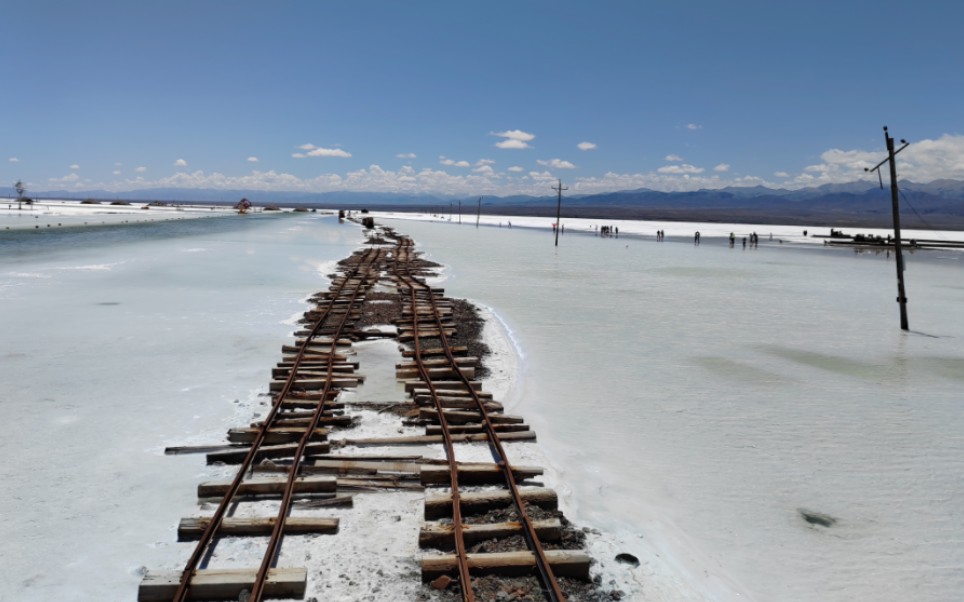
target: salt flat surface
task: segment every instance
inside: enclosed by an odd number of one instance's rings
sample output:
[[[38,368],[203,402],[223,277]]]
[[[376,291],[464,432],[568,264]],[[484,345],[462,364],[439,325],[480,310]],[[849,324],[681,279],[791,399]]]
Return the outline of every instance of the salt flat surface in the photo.
[[[475,299],[496,311],[521,352],[518,386],[507,391],[507,412],[524,414],[537,431],[558,480],[572,488],[563,505],[574,522],[601,530],[593,551],[631,551],[643,564],[629,573],[639,586],[630,597],[648,600],[955,600],[964,596],[964,525],[960,519],[964,498],[964,423],[959,394],[964,377],[964,256],[951,250],[906,254],[911,334],[899,331],[893,259],[886,254],[808,246],[800,228],[759,227],[759,248],[728,247],[729,226],[702,227],[703,244],[692,244],[693,224],[666,224],[667,243],[639,237],[605,239],[568,229],[555,249],[550,228],[488,227],[379,218],[415,239],[431,259],[445,264],[447,294]],[[835,517],[833,527],[822,527],[805,521],[800,510]],[[659,230],[653,223],[621,224],[621,232]],[[929,234],[955,239],[958,233]]]
[[[446,267],[438,279],[450,295],[472,298],[489,313],[486,334],[497,353],[487,387],[536,428],[541,443],[509,445],[512,462],[548,466],[545,482],[559,491],[568,517],[592,529],[589,551],[602,561],[593,570],[635,600],[956,600],[964,593],[964,526],[959,519],[964,493],[964,426],[958,399],[964,372],[964,279],[960,252],[930,251],[908,255],[911,335],[898,331],[893,261],[884,255],[811,246],[798,227],[759,227],[759,249],[728,248],[729,227],[702,225],[703,245],[692,245],[693,224],[666,224],[667,243],[654,242],[655,223],[619,224],[638,236],[604,240],[568,225],[557,250],[548,227],[513,218],[513,228],[391,221]],[[144,568],[178,568],[192,548],[175,542],[176,521],[197,511],[196,483],[231,471],[204,466],[204,455],[163,456],[165,445],[221,442],[225,430],[265,412],[265,381],[309,294],[327,287],[325,275],[363,240],[357,226],[314,215],[261,215],[94,228],[0,231],[0,409],[5,419],[0,514],[13,518],[0,527],[0,600],[133,599]],[[291,538],[282,551],[286,559],[329,554],[331,561],[311,595],[340,600],[359,590],[372,600],[406,599],[417,588],[412,537],[382,539],[381,521],[399,516],[398,530],[413,530],[419,510],[411,499],[386,508],[379,497],[364,495],[344,521],[355,537]],[[374,341],[359,347],[367,362],[395,362],[392,344]],[[366,397],[402,398],[393,379],[367,382]],[[218,554],[246,564],[257,545],[224,546]],[[832,515],[838,522],[829,529],[804,522],[799,509]],[[378,431],[388,416],[366,411],[361,432]],[[611,561],[617,552],[633,552],[643,563],[635,570]],[[395,581],[359,580],[369,565]],[[465,459],[485,459],[482,446],[465,451]],[[398,451],[441,455],[438,446]]]
[[[125,205],[113,205],[109,203],[85,204],[79,201],[53,200],[38,201],[30,205],[23,205],[18,209],[16,199],[0,199],[0,230],[44,230],[52,228],[91,227],[223,216],[236,213],[232,208],[194,205],[156,206],[148,206],[144,203],[132,203]]]
[[[264,392],[282,343],[290,340],[292,314],[304,311],[304,296],[327,288],[331,263],[350,254],[363,240],[359,228],[327,217],[288,215],[236,216],[101,228],[53,229],[41,232],[0,232],[0,405],[6,432],[0,440],[2,494],[0,508],[0,599],[9,601],[58,600],[133,600],[143,570],[183,566],[193,545],[176,543],[176,525],[182,516],[197,515],[196,484],[212,477],[203,455],[164,456],[164,446],[223,443],[226,430],[266,411]]]

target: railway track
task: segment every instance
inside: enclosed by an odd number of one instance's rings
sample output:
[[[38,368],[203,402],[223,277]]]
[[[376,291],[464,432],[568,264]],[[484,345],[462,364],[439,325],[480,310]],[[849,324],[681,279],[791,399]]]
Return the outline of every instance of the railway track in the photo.
[[[461,323],[457,303],[426,283],[427,268],[410,240],[385,229],[370,247],[344,260],[328,291],[315,296],[293,344],[282,346],[282,359],[272,371],[270,410],[263,420],[228,432],[228,444],[169,449],[171,453],[204,452],[209,464],[237,465],[234,479],[200,484],[198,498],[217,502],[213,514],[183,518],[178,529],[179,540],[197,540],[189,559],[180,571],[149,571],[141,582],[139,601],[303,599],[308,588],[309,566],[278,566],[284,538],[339,533],[339,518],[292,515],[299,502],[312,508],[350,506],[354,495],[391,495],[391,491],[439,490],[424,496],[424,523],[418,534],[419,565],[427,596],[445,600],[525,599],[567,600],[567,589],[585,593],[591,559],[578,548],[579,538],[558,511],[556,493],[529,481],[543,473],[541,468],[513,464],[505,448],[519,441],[534,441],[535,435],[520,417],[507,416],[477,378],[482,363],[458,340]],[[410,399],[392,403],[342,402],[343,390],[356,390],[365,381],[352,357],[354,342],[388,336],[397,338],[403,361],[395,365],[395,377]],[[352,438],[351,430],[359,421],[358,407],[393,412],[401,418],[400,430],[424,429],[424,434]],[[263,547],[260,564],[244,568],[215,568],[221,541],[247,537]],[[358,326],[376,303],[391,305],[395,333],[367,330]],[[235,517],[240,505],[271,501],[272,515]],[[397,449],[430,447],[443,454],[402,454]],[[491,462],[478,461],[480,446],[488,450]],[[603,599],[578,595],[570,599]],[[323,553],[313,562],[324,565]]]

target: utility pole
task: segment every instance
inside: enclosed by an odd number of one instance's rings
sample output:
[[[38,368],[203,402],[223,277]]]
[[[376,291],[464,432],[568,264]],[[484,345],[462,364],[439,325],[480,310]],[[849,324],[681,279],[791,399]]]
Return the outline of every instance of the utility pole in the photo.
[[[870,172],[877,171],[880,181],[881,189],[883,189],[882,180],[879,169],[885,163],[889,163],[889,168],[891,184],[892,209],[894,232],[894,242],[895,246],[898,293],[897,301],[900,307],[900,315],[901,329],[905,331],[909,330],[906,305],[907,301],[904,283],[904,265],[902,251],[898,198],[899,192],[897,182],[895,155],[910,145],[905,140],[901,140],[902,146],[896,150],[894,140],[888,133],[888,128],[884,126],[885,141],[889,157],[873,168],[864,170]]]
[[[561,192],[568,189],[568,187],[562,187],[561,180],[559,178],[557,187],[552,187],[552,189],[557,191],[558,195],[557,208],[557,213],[555,227],[555,246],[558,246],[559,233],[561,229],[561,225],[560,221],[561,217]]]
[[[458,203],[458,207],[459,211],[458,216],[458,223],[461,224],[462,211],[461,206],[461,200],[459,200]]]
[[[25,188],[21,180],[18,180],[15,185],[15,187],[18,197],[18,210],[22,210],[22,206],[23,194],[25,192]]]
[[[482,197],[480,196],[478,200],[477,218],[476,225],[477,229],[479,226],[481,208],[481,203]]]

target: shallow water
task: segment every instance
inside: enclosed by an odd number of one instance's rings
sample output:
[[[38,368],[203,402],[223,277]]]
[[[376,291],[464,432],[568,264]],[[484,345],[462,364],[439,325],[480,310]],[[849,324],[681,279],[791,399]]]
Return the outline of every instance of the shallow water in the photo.
[[[638,582],[637,599],[880,600],[953,600],[964,594],[964,504],[964,423],[959,393],[964,373],[964,273],[960,254],[935,252],[908,256],[911,335],[899,332],[893,262],[884,255],[774,243],[743,251],[706,235],[699,248],[681,238],[661,243],[636,238],[606,239],[566,233],[556,250],[547,231],[396,222],[446,268],[446,292],[474,299],[497,311],[522,355],[521,367],[504,401],[533,424],[553,464],[571,519],[604,530],[610,547],[637,555],[643,564],[614,577]],[[196,512],[194,486],[210,474],[202,456],[163,456],[164,445],[221,442],[224,431],[261,411],[266,380],[306,296],[325,288],[331,263],[349,254],[363,239],[358,229],[326,217],[289,215],[220,218],[36,233],[0,233],[0,407],[8,432],[0,441],[1,515],[12,518],[0,530],[0,600],[133,599],[143,568],[179,568],[191,550],[174,540],[178,518]],[[805,522],[800,509],[837,518],[829,529]]]
[[[959,253],[919,253],[906,257],[911,334],[899,331],[894,265],[887,255],[769,243],[745,250],[705,236],[700,247],[679,238],[662,243],[635,238],[609,239],[567,233],[555,249],[550,231],[394,221],[390,224],[415,238],[432,259],[447,264],[446,293],[476,299],[493,308],[509,326],[526,361],[509,409],[527,416],[572,494],[567,503],[577,522],[607,531],[644,562],[640,570],[659,586],[641,590],[647,599],[849,600],[959,599],[964,592],[964,526],[959,515],[964,503],[964,427],[960,393],[964,363],[964,264]],[[838,519],[829,529],[805,521],[800,510],[827,514]]]
[[[337,219],[289,215],[238,216],[115,227],[0,234],[0,407],[6,428],[0,443],[1,515],[7,518],[0,532],[0,600],[132,600],[143,570],[182,566],[192,549],[175,541],[177,520],[197,512],[195,486],[206,470],[203,455],[163,456],[166,445],[220,443],[227,428],[248,421],[261,407],[269,373],[292,329],[291,317],[304,310],[303,298],[325,288],[334,262],[350,253],[362,240],[358,226],[337,224]]]

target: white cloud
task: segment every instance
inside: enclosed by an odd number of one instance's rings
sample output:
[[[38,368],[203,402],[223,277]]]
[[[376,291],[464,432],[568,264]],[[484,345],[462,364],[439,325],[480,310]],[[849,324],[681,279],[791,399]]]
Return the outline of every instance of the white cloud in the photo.
[[[547,161],[545,160],[536,160],[539,165],[547,166],[556,169],[574,169],[576,166],[572,163],[568,161],[556,158]]]
[[[470,165],[467,161],[463,160],[457,161],[447,158],[444,155],[439,157],[441,165],[460,167],[469,167]]]
[[[121,171],[119,170],[115,170],[111,173],[114,175],[118,175],[117,176],[121,175]]]
[[[918,182],[928,182],[939,179],[964,179],[964,135],[953,135],[945,134],[939,138],[914,141],[898,156],[897,163],[898,178]],[[876,176],[863,171],[875,166],[887,156],[884,148],[872,150],[852,150],[830,149],[820,155],[821,162],[806,166],[801,174],[794,176],[789,184],[800,186],[816,186],[829,183],[843,183],[864,179],[876,180]],[[884,171],[885,180],[888,174]]]
[[[120,192],[135,188],[164,187],[320,192],[341,190],[464,195],[552,194],[547,188],[557,183],[547,164],[542,171],[529,171],[521,165],[512,165],[502,172],[482,168],[491,167],[490,160],[485,159],[475,162],[472,170],[416,169],[408,164],[392,171],[375,165],[345,173],[326,173],[304,178],[283,172],[259,171],[238,175],[180,170],[169,176],[150,181],[141,175],[148,170],[143,166],[137,167],[132,177],[94,185],[99,188]],[[608,173],[598,176],[574,178],[564,183],[576,194],[645,188],[664,191],[687,191],[738,186],[764,185],[774,187],[795,188],[862,179],[876,183],[876,176],[864,173],[863,168],[875,165],[887,155],[883,148],[875,148],[869,151],[832,149],[821,154],[820,159],[796,172],[788,170],[774,174],[772,181],[752,175],[735,177],[717,168],[705,169],[684,163],[671,163],[653,171],[637,173]],[[900,177],[920,182],[943,178],[964,179],[964,136],[945,135],[939,139],[916,141],[898,156],[898,173]],[[64,178],[52,179],[52,183],[79,190],[85,185],[74,172]]]
[[[80,177],[77,173],[71,173],[60,178],[49,178],[48,181],[52,184],[79,184]]]
[[[671,165],[658,168],[656,172],[663,174],[697,174],[702,173],[705,169],[688,164],[682,164],[680,165]]]
[[[16,163],[20,162],[19,158],[15,157],[11,157],[7,160],[12,163]]]
[[[528,142],[532,141],[535,137],[533,134],[519,130],[509,130],[502,132],[492,132],[491,134],[505,139],[495,144],[495,146],[501,149],[521,149],[530,148]]]
[[[540,172],[530,171],[527,177],[539,184],[542,184],[550,182],[555,183],[557,178],[547,171]]]
[[[578,144],[577,146],[580,150],[585,151],[596,149],[597,145],[591,142],[583,141]]]
[[[501,141],[495,144],[496,147],[502,149],[522,149],[531,148],[528,144],[522,141],[509,139]]]
[[[480,159],[474,164],[477,166],[488,165],[492,165],[496,163],[496,161],[489,159]]]
[[[688,123],[686,126],[687,129],[692,131],[693,130],[697,130],[702,129],[702,125],[701,125],[694,123]]]
[[[679,162],[683,160],[681,156],[674,154],[670,154],[665,157],[666,162],[667,161],[672,162]]]
[[[259,162],[259,158],[255,156],[250,156],[245,160],[248,162],[255,163]]]
[[[729,165],[731,164],[724,163],[720,163],[713,168],[715,172],[723,173],[729,171],[731,166]]]
[[[415,159],[417,154],[413,153],[400,153],[396,155],[396,158],[403,159]]]
[[[72,170],[76,170],[80,169],[80,168],[79,164],[73,164],[68,167]]]
[[[309,152],[305,153],[292,153],[292,158],[301,159],[309,157],[329,157],[348,158],[352,156],[351,153],[338,148],[326,148],[318,147],[310,143],[306,143],[297,148]]]
[[[187,167],[188,164],[187,164],[186,160],[179,158],[174,162],[174,166],[177,167]]]

